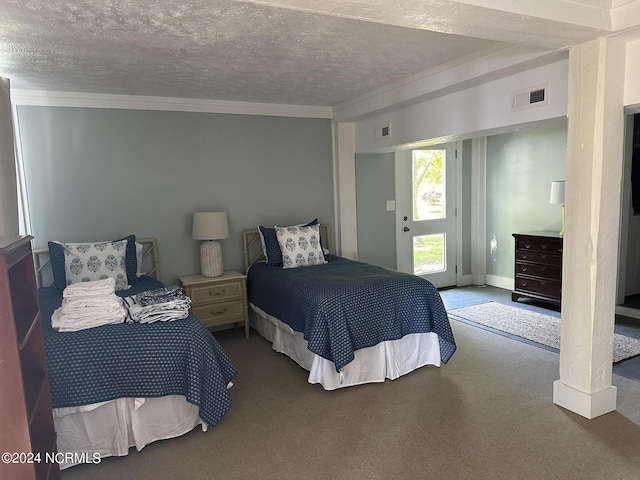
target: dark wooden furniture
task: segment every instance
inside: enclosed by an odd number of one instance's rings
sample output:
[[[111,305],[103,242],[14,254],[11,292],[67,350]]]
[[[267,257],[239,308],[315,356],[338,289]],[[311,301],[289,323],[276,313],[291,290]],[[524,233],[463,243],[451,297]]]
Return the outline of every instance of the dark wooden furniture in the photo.
[[[17,237],[0,237],[0,452],[4,455],[0,464],[0,478],[16,480],[21,479],[56,479],[60,477],[58,465],[55,461],[56,442],[44,344],[43,338],[30,236]]]
[[[512,301],[517,301],[521,298],[528,298],[558,305],[561,305],[562,277],[562,264],[563,238],[552,232],[513,233],[515,241],[515,287],[512,293]]]

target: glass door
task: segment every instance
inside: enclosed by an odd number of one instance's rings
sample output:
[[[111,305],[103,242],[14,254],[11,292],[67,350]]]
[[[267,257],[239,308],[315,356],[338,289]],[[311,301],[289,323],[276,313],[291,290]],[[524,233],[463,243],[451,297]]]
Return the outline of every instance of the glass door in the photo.
[[[410,157],[403,155],[397,161],[401,162],[399,169],[402,200],[398,212],[401,231],[398,243],[398,270],[422,276],[438,287],[452,286],[456,284],[455,222],[455,144],[439,146],[412,150]]]

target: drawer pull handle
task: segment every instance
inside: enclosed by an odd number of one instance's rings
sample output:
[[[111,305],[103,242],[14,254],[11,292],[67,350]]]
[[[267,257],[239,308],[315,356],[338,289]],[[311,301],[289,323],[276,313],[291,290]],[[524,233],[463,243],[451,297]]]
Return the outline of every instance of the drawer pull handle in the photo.
[[[528,249],[532,247],[531,246],[530,244],[526,244],[525,243],[524,248]]]
[[[522,268],[521,266],[521,271],[524,272],[526,272],[528,269],[528,267],[524,266]]]
[[[521,281],[521,286],[523,287],[527,286],[527,282],[525,281]]]
[[[541,247],[543,250],[547,249],[548,246],[546,244],[542,244]]]
[[[544,254],[541,254],[541,258],[543,259],[547,259],[548,255]]]
[[[227,308],[224,308],[224,309],[216,311],[210,311],[210,314],[213,315],[219,315],[223,314],[227,312]]]
[[[523,254],[522,257],[522,259],[527,259],[528,257],[528,255],[527,254]]]
[[[540,266],[540,268],[542,272],[546,271],[547,267],[543,266]]]
[[[210,296],[216,296],[227,293],[226,292],[226,290],[222,289],[224,290],[214,292],[210,290],[209,292],[208,292]]]

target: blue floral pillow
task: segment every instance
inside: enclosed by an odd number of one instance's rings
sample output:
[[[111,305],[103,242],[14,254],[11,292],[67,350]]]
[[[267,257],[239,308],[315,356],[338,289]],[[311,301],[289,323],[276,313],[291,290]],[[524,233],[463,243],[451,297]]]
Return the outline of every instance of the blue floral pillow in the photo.
[[[320,243],[319,225],[307,225],[305,226],[275,227],[276,233],[282,254],[284,269],[301,267],[324,264],[326,263]]]
[[[124,267],[126,274],[126,285],[130,285],[136,282],[138,278],[136,274],[138,268],[137,261],[135,235],[130,235],[122,239],[106,242],[95,242],[79,244],[66,244],[61,242],[49,241],[48,246],[55,288],[61,293],[67,285],[75,282],[69,282],[67,276],[67,270],[65,250],[65,245],[99,245],[126,240],[126,247],[124,257]],[[108,276],[114,276],[118,285],[118,279],[112,273]],[[117,285],[115,289],[119,289]]]
[[[264,255],[265,255],[268,265],[278,266],[282,266],[283,264],[282,254],[278,240],[275,227],[269,227],[259,226]],[[317,218],[307,224],[305,226],[318,225],[318,220]],[[304,226],[306,224],[297,225],[298,226]]]

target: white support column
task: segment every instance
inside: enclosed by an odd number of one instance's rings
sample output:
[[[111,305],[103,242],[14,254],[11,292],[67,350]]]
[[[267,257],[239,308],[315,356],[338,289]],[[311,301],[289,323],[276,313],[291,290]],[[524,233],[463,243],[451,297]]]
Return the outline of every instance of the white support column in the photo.
[[[339,123],[334,125],[334,194],[336,227],[335,225],[337,252],[343,257],[357,260],[357,226],[356,203],[355,154],[355,127],[353,123]]]
[[[471,230],[472,240],[471,244],[472,278],[473,285],[482,285],[486,283],[486,172],[486,137],[481,137],[472,140],[472,179]]]
[[[560,355],[560,379],[554,382],[553,402],[589,419],[616,410],[616,389],[611,384],[620,207],[624,133],[623,91],[624,87],[625,44],[613,39],[599,39],[571,49],[569,63],[568,139],[566,170],[566,207],[563,268],[562,315]]]

